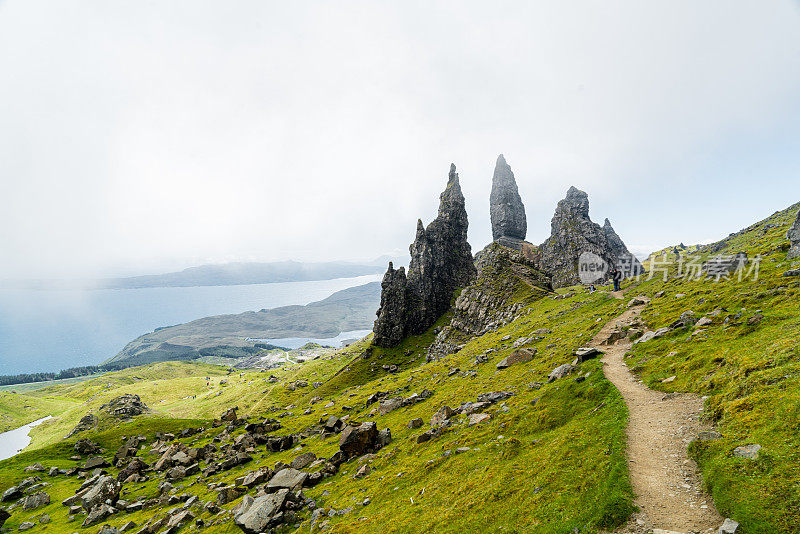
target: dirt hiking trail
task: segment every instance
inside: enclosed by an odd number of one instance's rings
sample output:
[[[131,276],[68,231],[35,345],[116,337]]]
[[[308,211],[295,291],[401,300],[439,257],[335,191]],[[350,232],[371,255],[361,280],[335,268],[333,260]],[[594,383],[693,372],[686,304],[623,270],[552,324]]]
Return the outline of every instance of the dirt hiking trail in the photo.
[[[592,341],[591,345],[606,352],[602,359],[604,374],[620,391],[628,407],[627,446],[628,465],[633,489],[636,496],[635,503],[640,509],[619,533],[647,533],[652,529],[680,533],[715,533],[723,522],[710,497],[704,490],[696,464],[687,455],[688,444],[700,431],[709,429],[698,420],[704,404],[699,397],[689,394],[667,394],[650,389],[630,372],[623,357],[633,344],[626,338],[607,344],[610,335],[631,324],[641,312],[645,305],[631,307],[621,315],[607,323]],[[618,299],[623,298],[620,291],[611,294]]]

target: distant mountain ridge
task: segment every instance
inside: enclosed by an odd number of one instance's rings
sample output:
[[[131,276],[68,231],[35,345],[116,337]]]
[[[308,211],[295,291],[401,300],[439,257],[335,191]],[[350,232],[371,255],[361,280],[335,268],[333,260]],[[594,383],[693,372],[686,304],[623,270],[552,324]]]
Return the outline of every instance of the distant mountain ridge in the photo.
[[[181,271],[162,274],[108,279],[101,281],[102,287],[111,288],[181,287],[223,285],[241,285],[286,282],[321,280],[352,277],[378,273],[381,269],[376,266],[355,264],[341,262],[305,263],[293,261],[264,263],[237,262],[225,264],[213,264],[187,268]]]
[[[240,285],[327,280],[382,273],[389,260],[385,256],[375,260],[362,263],[340,261],[334,262],[317,262],[307,263],[295,261],[265,262],[236,262],[221,264],[209,264],[186,268],[180,271],[158,274],[96,279],[68,280],[47,279],[35,280],[0,280],[0,287],[23,289],[130,289],[162,287],[186,287]]]
[[[324,338],[334,337],[343,332],[370,329],[380,300],[380,282],[374,282],[338,291],[325,299],[303,306],[297,305],[233,314],[206,317],[182,324],[158,328],[131,341],[116,355],[103,364],[121,364],[129,366],[168,360],[193,360],[206,356],[218,356],[230,358],[246,357],[270,348],[253,340],[295,337]]]

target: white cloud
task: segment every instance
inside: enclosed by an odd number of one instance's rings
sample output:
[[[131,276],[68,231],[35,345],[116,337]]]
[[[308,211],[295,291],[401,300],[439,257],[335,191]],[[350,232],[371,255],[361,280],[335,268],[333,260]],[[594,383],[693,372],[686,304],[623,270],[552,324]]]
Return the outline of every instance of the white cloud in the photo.
[[[1,276],[85,275],[106,270],[145,270],[220,259],[332,259],[376,256],[408,245],[418,217],[430,222],[451,161],[458,165],[469,210],[474,249],[489,241],[488,196],[495,155],[503,151],[515,172],[528,210],[530,240],[544,240],[555,203],[572,183],[589,191],[595,220],[608,216],[627,242],[668,243],[739,229],[772,203],[772,211],[798,199],[798,187],[780,196],[762,187],[794,184],[800,151],[788,146],[780,159],[773,138],[797,139],[800,50],[797,5],[786,0],[767,8],[748,2],[535,2],[354,2],[350,3],[208,2],[131,3],[10,0],[0,3],[0,224]],[[764,160],[780,162],[762,173]]]

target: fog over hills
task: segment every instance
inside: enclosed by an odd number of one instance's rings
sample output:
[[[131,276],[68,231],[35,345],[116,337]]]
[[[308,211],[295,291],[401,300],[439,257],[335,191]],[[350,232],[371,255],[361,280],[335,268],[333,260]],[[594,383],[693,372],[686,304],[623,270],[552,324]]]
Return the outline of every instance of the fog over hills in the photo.
[[[361,263],[341,261],[307,263],[295,261],[262,262],[234,262],[222,264],[206,264],[169,273],[95,279],[64,280],[58,279],[5,280],[0,280],[0,288],[45,289],[130,289],[164,287],[222,286],[325,280],[354,277],[382,273],[389,261],[403,262],[389,256],[383,256],[374,260]]]

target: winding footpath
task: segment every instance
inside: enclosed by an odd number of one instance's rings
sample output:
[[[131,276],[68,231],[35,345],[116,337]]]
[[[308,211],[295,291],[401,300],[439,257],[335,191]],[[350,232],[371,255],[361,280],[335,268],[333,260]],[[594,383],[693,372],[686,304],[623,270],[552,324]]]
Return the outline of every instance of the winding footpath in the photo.
[[[716,533],[723,521],[716,509],[710,496],[703,490],[701,477],[696,465],[687,455],[688,444],[700,431],[709,429],[698,420],[704,406],[701,398],[690,394],[667,394],[650,389],[631,373],[624,361],[624,356],[633,345],[627,338],[611,344],[604,344],[611,334],[634,321],[645,306],[632,306],[620,316],[606,324],[590,344],[604,351],[603,364],[604,374],[620,391],[630,412],[627,429],[627,447],[628,465],[633,489],[636,496],[635,503],[641,510],[618,532],[625,534],[656,532],[697,533]],[[622,298],[622,294],[611,294],[617,298]]]

